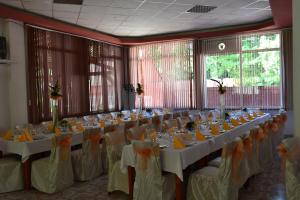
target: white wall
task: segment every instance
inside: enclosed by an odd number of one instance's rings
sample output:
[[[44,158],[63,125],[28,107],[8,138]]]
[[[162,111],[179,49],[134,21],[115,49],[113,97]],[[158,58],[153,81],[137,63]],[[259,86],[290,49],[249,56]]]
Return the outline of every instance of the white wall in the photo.
[[[13,63],[5,64],[0,64],[0,128],[6,128],[13,127],[18,124],[23,124],[28,122],[27,114],[27,110],[26,71],[25,48],[24,26],[23,23],[10,20],[6,20],[0,19],[0,34],[6,36],[7,40],[9,59],[13,61]]]
[[[299,137],[300,137],[300,89],[300,36],[300,11],[299,13],[300,7],[300,1],[298,0],[293,0],[293,60],[293,86],[294,84],[293,90],[294,98],[293,96],[294,106],[294,125],[295,123],[294,130],[294,134]]]

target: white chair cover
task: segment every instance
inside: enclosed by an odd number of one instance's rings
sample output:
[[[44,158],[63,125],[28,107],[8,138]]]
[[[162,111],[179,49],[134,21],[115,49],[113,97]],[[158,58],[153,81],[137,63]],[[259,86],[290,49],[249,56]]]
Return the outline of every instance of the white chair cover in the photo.
[[[23,179],[22,166],[20,160],[16,159],[12,157],[2,157],[4,158],[0,158],[0,175],[1,179],[0,184],[0,193],[10,192],[20,190],[24,189],[23,188]]]
[[[65,134],[53,137],[52,141],[54,146],[52,147],[50,157],[43,158],[32,162],[31,178],[32,186],[38,190],[42,192],[49,193],[53,193],[61,191],[69,187],[73,184],[73,172],[70,152],[71,146],[71,142],[72,136],[69,134]]]
[[[128,178],[127,174],[122,173],[120,169],[120,165],[122,150],[125,144],[126,144],[124,132],[124,125],[122,128],[123,130],[119,129],[115,130],[116,131],[106,133],[105,136],[107,150],[108,166],[108,192],[112,192],[117,190],[122,191],[128,194],[129,193],[128,184]]]
[[[239,160],[244,154],[243,144],[241,139],[237,138],[235,141],[227,145],[223,148],[222,155],[222,159],[221,164],[219,168],[208,166],[194,172],[189,178],[187,194],[187,199],[190,200],[238,200],[238,190],[240,186],[239,176],[240,170],[240,164]]]
[[[175,197],[175,176],[172,174],[162,175],[160,163],[160,150],[158,144],[150,142],[137,141],[133,141],[133,148],[136,155],[135,167],[136,175],[134,186],[134,190],[133,199],[138,200],[173,200]]]
[[[83,134],[83,138],[82,149],[77,150],[72,152],[72,161],[74,173],[74,176],[75,180],[83,181],[87,181],[97,177],[101,175],[103,171],[102,167],[101,152],[99,142],[101,138],[101,129],[86,129]]]

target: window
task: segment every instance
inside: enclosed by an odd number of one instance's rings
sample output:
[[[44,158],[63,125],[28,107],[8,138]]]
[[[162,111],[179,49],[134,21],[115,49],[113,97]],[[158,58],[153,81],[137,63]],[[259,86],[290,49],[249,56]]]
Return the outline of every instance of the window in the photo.
[[[59,117],[79,116],[93,113],[120,109],[120,98],[122,79],[122,68],[121,47],[106,44],[51,31],[43,30],[27,26],[28,46],[28,59],[29,63],[28,68],[28,93],[29,123],[37,123],[51,119],[51,113],[49,97],[49,85],[53,84],[58,81],[61,87],[61,92],[63,96],[59,104]]]
[[[193,52],[192,41],[177,41],[175,42],[169,42],[138,46],[130,48],[130,82],[136,87],[137,83],[141,83],[144,87],[143,103],[145,107],[160,108],[195,108],[194,81]]]
[[[244,35],[228,38],[204,41],[203,49],[204,55],[204,63],[206,76],[205,91],[205,108],[214,108],[219,106],[219,96],[216,83],[210,80],[212,78],[222,80],[227,90],[225,97],[225,104],[227,108],[239,108],[243,107],[264,108],[279,108],[282,106],[281,85],[281,60],[280,33],[276,32],[268,33],[252,35]],[[223,50],[218,48],[221,43],[225,43],[225,47]]]

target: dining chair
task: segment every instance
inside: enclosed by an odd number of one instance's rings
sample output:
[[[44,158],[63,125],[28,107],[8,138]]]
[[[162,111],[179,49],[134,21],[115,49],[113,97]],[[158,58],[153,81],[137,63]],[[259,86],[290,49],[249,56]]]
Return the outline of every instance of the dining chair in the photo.
[[[9,155],[1,157],[0,160],[0,175],[1,179],[0,184],[0,193],[4,193],[9,192],[21,190],[24,188],[23,185],[23,178],[22,165],[20,160],[13,156]],[[0,150],[0,154],[2,155],[2,153]]]
[[[168,119],[170,120],[165,120],[163,121],[163,125],[162,127],[163,131],[166,131],[171,128],[178,128],[179,126],[178,127],[178,123],[177,119]]]
[[[71,159],[71,150],[72,134],[60,134],[62,135],[52,137],[52,146],[50,155],[51,156],[36,160],[32,162],[31,177],[32,186],[36,189],[42,192],[49,193],[49,194],[58,192],[63,190],[73,185],[74,180],[73,175],[73,171]]]
[[[278,153],[281,159],[281,170],[283,171],[285,183],[286,197],[287,200],[295,200],[299,199],[300,195],[300,176],[299,172],[300,168],[300,143],[299,138],[291,137],[293,138],[287,138],[282,141],[277,147]]]
[[[82,148],[74,151],[72,151],[71,155],[74,174],[74,179],[76,180],[83,181],[87,181],[95,178],[101,175],[103,171],[102,161],[101,148],[99,144],[101,137],[101,129],[86,129],[83,133],[83,139]]]
[[[175,199],[175,176],[170,173],[162,173],[160,161],[160,149],[158,144],[148,141],[134,141],[132,143],[135,155],[135,169],[136,175],[134,185],[133,200],[171,200]]]
[[[122,173],[120,167],[121,157],[123,148],[126,144],[126,142],[124,132],[124,125],[122,131],[122,127],[111,132],[106,133],[105,136],[107,150],[108,166],[108,184],[107,189],[109,193],[115,191],[122,191],[126,193],[127,194],[129,194],[128,183],[128,178],[127,174]]]
[[[189,117],[190,116],[190,112],[187,110],[182,112],[182,117]]]
[[[243,141],[238,136],[234,141],[230,143],[225,145],[222,150],[222,157],[220,167],[207,166],[202,168],[191,174],[188,181],[187,196],[187,200],[221,200],[238,200],[238,192],[240,185],[240,170],[241,162],[244,156],[244,148]]]
[[[274,159],[273,150],[272,139],[274,136],[270,131],[270,124],[273,122],[271,121],[266,121],[266,122],[259,124],[260,128],[262,129],[264,134],[264,139],[260,142],[262,142],[261,147],[260,156],[260,160],[261,164],[264,169],[273,163]]]
[[[134,140],[144,140],[145,138],[146,129],[151,127],[151,125],[145,124],[144,125],[136,127],[135,127],[128,129],[127,135],[126,136],[127,140],[131,143]]]
[[[178,117],[177,120],[178,125],[179,129],[184,129],[185,128],[187,123],[191,122],[191,121],[190,117],[186,116],[181,116],[183,117]]]
[[[158,116],[154,116],[152,119],[152,126],[156,131],[160,132],[162,128],[161,121],[161,120],[160,116],[156,115]]]

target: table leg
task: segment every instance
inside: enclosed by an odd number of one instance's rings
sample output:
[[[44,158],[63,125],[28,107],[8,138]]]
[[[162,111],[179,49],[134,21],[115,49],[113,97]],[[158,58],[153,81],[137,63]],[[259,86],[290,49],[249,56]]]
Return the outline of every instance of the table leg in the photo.
[[[176,200],[182,200],[184,199],[183,194],[183,183],[179,177],[177,175],[176,177]]]
[[[133,167],[129,166],[128,167],[128,179],[129,195],[129,200],[132,200],[133,198],[134,181],[135,177],[135,169]]]
[[[25,190],[29,190],[31,187],[31,160],[30,158],[23,163],[22,164],[23,174],[24,188]]]

